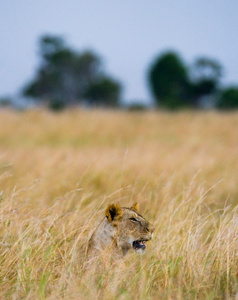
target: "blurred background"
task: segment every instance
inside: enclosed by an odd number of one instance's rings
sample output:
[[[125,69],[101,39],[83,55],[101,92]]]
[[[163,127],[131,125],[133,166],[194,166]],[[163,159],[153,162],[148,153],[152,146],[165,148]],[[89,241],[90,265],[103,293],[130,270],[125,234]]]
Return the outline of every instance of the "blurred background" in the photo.
[[[25,0],[11,2],[2,0],[0,6],[0,105],[21,108],[38,105],[45,105],[55,110],[77,105],[85,107],[126,107],[138,109],[150,107],[160,107],[170,109],[185,108],[206,108],[232,109],[238,107],[238,62],[237,58],[238,40],[237,30],[238,26],[237,12],[238,4],[235,0],[226,2],[222,0],[178,1],[125,1],[93,0],[83,1],[72,0],[66,1],[46,0],[30,2]]]

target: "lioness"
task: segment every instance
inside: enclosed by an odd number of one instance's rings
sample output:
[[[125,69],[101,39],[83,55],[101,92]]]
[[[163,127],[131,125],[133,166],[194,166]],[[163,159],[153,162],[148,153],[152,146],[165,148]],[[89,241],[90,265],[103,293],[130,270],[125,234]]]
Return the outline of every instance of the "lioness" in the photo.
[[[146,247],[145,242],[146,242],[152,239],[152,235],[154,231],[154,226],[147,221],[143,216],[138,213],[138,207],[137,203],[129,208],[125,207],[121,207],[116,204],[112,204],[107,206],[105,213],[105,217],[93,233],[89,241],[88,248],[88,253],[91,253],[96,250],[100,251],[106,248],[110,248],[114,251],[116,248],[123,257],[128,251],[128,250],[133,249],[138,252],[144,251]]]

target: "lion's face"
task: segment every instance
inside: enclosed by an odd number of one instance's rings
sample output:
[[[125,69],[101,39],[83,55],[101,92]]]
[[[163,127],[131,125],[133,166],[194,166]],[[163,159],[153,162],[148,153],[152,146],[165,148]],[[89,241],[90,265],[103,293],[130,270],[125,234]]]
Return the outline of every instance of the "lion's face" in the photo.
[[[108,220],[112,226],[117,228],[117,233],[116,242],[118,247],[121,248],[124,254],[131,248],[137,251],[144,251],[146,247],[145,242],[151,240],[154,230],[154,226],[148,222],[145,218],[138,213],[137,209],[137,205],[134,205],[130,208],[121,207],[114,205],[109,205],[106,211],[106,216]]]

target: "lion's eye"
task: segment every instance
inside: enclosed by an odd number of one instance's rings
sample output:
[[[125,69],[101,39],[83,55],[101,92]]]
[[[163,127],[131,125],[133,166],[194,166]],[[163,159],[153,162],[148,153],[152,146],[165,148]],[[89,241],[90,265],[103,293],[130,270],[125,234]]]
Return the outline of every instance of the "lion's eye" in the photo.
[[[140,222],[134,218],[130,218],[131,221],[136,222]]]

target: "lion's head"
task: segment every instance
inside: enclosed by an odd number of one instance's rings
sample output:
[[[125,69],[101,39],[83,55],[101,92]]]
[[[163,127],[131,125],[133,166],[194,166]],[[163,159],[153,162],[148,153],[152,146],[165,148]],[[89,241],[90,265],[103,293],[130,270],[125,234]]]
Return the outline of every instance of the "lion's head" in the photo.
[[[90,241],[90,247],[93,247],[97,249],[102,249],[108,246],[113,245],[121,250],[124,256],[128,250],[133,249],[138,252],[144,251],[146,247],[145,243],[151,239],[154,231],[154,226],[147,221],[143,216],[138,213],[138,205],[136,204],[129,208],[125,207],[121,207],[116,204],[110,204],[106,209],[105,214],[106,216],[95,231]]]

